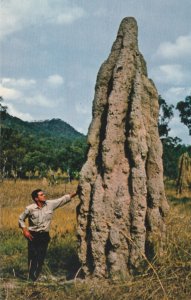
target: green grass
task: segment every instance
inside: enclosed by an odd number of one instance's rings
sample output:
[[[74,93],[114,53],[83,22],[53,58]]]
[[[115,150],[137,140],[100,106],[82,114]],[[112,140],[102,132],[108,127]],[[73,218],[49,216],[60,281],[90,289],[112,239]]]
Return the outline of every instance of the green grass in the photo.
[[[0,245],[1,267],[1,277],[7,277],[7,278],[16,276],[21,277],[25,276],[27,272],[27,250],[26,246],[27,242],[26,241],[20,232],[21,231],[17,232],[13,230],[8,230],[4,231],[0,231],[0,241],[1,241]]]
[[[70,278],[74,277],[80,266],[77,254],[77,244],[76,239],[74,234],[68,233],[69,234],[55,235],[51,240],[48,250],[43,270],[45,274],[48,273],[56,276],[60,276],[65,275],[66,278]],[[1,277],[6,278],[11,278],[16,277],[23,279],[27,279],[27,240],[23,236],[20,231],[10,230],[0,231],[0,238],[1,242],[0,245],[1,267]]]

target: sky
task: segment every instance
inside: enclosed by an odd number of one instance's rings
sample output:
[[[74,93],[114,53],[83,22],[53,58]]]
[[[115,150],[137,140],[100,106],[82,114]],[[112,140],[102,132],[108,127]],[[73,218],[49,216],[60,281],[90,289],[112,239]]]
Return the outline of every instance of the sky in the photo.
[[[125,17],[132,16],[136,18],[139,30],[139,48],[147,63],[148,75],[154,82],[160,95],[170,104],[176,105],[176,103],[191,94],[191,0],[96,0],[0,0],[0,96],[2,96],[10,114],[27,121],[52,119],[59,118],[67,122],[77,130],[86,134],[92,117],[92,104],[97,74],[102,63],[107,59],[116,36],[120,22]],[[190,144],[188,128],[181,123],[176,110],[175,116],[170,123],[171,130],[169,135],[180,137],[185,144]]]

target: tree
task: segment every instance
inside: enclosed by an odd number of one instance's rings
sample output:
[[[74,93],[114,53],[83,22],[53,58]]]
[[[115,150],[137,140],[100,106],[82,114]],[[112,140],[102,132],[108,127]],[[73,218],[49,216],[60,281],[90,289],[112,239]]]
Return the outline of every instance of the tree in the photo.
[[[161,138],[167,137],[170,130],[169,125],[170,120],[172,119],[174,115],[173,110],[174,106],[172,105],[168,105],[164,99],[159,95],[158,102],[159,100],[159,108],[160,106],[159,117],[158,122],[159,134]]]
[[[185,152],[190,151],[188,146],[183,145],[185,144],[180,144],[182,140],[177,137],[173,138],[174,137],[167,137],[167,138],[163,140],[163,157],[164,175],[167,177],[171,179],[176,179],[178,175],[178,165],[179,157]]]
[[[3,121],[6,115],[7,107],[3,105],[3,102],[4,100],[2,96],[0,96],[0,181],[4,181],[3,180],[5,173],[5,168],[4,168],[6,161],[3,156],[2,149],[3,137],[2,135]]]
[[[170,120],[174,117],[173,110],[174,106],[172,105],[168,105],[164,99],[160,96],[159,97],[159,102],[160,110],[158,123],[159,133],[163,147],[163,159],[164,175],[169,178],[173,179],[177,178],[178,174],[178,162],[180,155],[186,151],[188,151],[188,147],[185,147],[187,146],[181,144],[181,139],[177,137],[170,137],[169,135],[170,127],[169,129],[169,124]]]
[[[22,170],[22,166],[23,160],[24,157],[26,152],[26,148],[24,144],[23,143],[23,138],[22,134],[11,128],[4,127],[2,128],[1,137],[1,159],[2,173],[3,177],[6,173],[8,177],[12,177],[16,180],[17,178],[20,174]]]
[[[2,121],[5,117],[7,109],[7,106],[5,106],[2,104],[4,101],[3,97],[1,95],[0,98],[0,120]],[[3,123],[0,124],[1,126],[2,124]]]
[[[181,101],[177,103],[176,109],[179,110],[179,116],[181,120],[182,123],[188,127],[189,131],[189,135],[191,135],[191,95],[185,98],[185,101]]]

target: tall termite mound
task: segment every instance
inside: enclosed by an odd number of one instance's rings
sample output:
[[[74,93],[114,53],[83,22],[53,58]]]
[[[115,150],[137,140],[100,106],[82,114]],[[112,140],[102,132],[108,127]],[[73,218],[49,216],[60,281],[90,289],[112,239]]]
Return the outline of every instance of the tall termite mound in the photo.
[[[188,153],[185,153],[181,155],[179,161],[179,173],[177,181],[177,192],[181,194],[182,192],[187,191],[190,189],[191,189],[191,158]]]
[[[134,18],[130,17],[122,20],[117,36],[108,58],[102,65],[98,73],[93,104],[93,115],[88,134],[88,140],[89,148],[87,156],[87,160],[82,169],[80,183],[82,190],[80,198],[81,202],[78,209],[78,222],[79,256],[82,263],[82,268],[85,276],[110,277],[126,276],[142,269],[144,254],[148,257],[154,255],[154,239],[156,238],[162,242],[165,235],[165,217],[168,210],[168,205],[165,196],[163,181],[162,150],[158,132],[157,122],[159,109],[157,92],[153,83],[147,76],[146,64],[143,57],[138,48],[137,35],[137,24]]]

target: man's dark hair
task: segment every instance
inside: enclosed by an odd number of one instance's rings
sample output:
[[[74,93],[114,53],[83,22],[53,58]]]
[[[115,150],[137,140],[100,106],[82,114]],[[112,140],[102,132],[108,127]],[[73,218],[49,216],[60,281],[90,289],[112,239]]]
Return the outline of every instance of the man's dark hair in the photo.
[[[37,189],[35,190],[31,193],[31,195],[33,200],[35,201],[35,197],[36,199],[38,197],[38,193],[42,191],[42,189]]]

